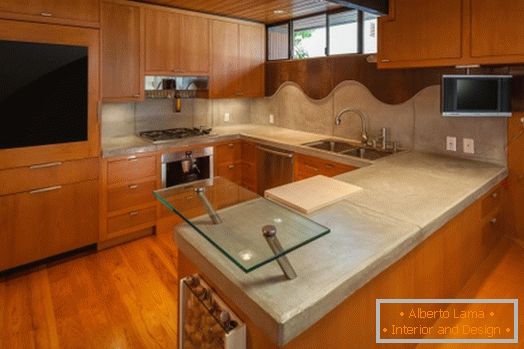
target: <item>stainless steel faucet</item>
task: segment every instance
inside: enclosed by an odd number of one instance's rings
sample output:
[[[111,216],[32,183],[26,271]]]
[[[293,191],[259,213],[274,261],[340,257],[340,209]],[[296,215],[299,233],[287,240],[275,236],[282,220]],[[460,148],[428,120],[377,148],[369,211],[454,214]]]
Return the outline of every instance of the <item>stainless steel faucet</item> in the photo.
[[[367,128],[366,123],[367,125],[367,117],[361,110],[350,108],[344,108],[339,112],[335,118],[335,123],[336,125],[340,125],[342,115],[350,112],[356,114],[360,117],[361,121],[361,137],[362,143],[367,144],[368,140]]]

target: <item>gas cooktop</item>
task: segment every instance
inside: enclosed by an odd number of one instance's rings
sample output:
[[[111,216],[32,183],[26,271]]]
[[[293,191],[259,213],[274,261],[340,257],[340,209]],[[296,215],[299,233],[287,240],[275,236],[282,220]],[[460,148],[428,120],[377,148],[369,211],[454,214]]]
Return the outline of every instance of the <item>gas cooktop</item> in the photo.
[[[169,142],[173,140],[191,137],[202,136],[210,134],[212,130],[211,128],[207,129],[201,128],[172,128],[174,129],[155,130],[139,132],[139,136],[147,139],[155,144]]]

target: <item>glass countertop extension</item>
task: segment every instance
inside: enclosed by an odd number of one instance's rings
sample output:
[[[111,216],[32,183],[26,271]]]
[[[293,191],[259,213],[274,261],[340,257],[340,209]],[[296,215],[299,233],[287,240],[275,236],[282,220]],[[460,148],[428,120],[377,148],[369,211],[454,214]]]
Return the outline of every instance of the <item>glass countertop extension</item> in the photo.
[[[190,184],[176,186],[155,191],[154,196],[171,211],[179,216],[241,269],[247,273],[309,243],[331,231],[327,228],[296,212],[262,197],[226,179],[218,177],[212,179],[197,181]],[[282,246],[282,252],[274,254],[262,232],[262,228],[269,225],[275,226],[277,232],[276,235]]]

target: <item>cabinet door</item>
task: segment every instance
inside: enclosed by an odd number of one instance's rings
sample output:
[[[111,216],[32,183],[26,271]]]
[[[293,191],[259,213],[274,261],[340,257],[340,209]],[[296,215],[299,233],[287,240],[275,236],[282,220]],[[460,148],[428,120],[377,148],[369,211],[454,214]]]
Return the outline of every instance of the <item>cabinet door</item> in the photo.
[[[378,61],[379,67],[384,68],[449,65],[455,65],[462,56],[462,1],[456,0],[437,0],[431,1],[409,0],[393,0],[390,4],[390,16],[380,19],[379,26],[379,38]]]
[[[181,31],[181,45],[179,50],[180,54],[180,67],[181,71],[187,74],[207,74],[209,71],[209,45],[209,21],[205,18],[195,16],[181,15]]]
[[[211,24],[212,42],[211,46],[212,64],[212,71],[210,79],[210,97],[217,98],[226,98],[236,96],[238,89],[238,76],[237,72],[238,50],[238,37],[239,25],[237,24],[212,19]]]
[[[179,60],[180,50],[180,15],[170,12],[147,9],[145,13],[145,70],[147,74],[172,75],[180,71],[180,64]]]
[[[491,60],[492,63],[522,63],[524,54],[524,26],[523,22],[524,14],[524,2],[520,0],[507,0],[502,2],[495,0],[471,0],[471,56],[475,58],[478,57],[496,57],[496,60]],[[490,61],[483,62],[480,63],[489,63]]]
[[[264,96],[264,74],[265,52],[265,29],[263,26],[243,25],[239,25],[239,51],[238,64],[239,84],[237,94],[247,97],[255,97]]]
[[[51,15],[52,17],[68,19],[80,21],[93,22],[99,22],[99,16],[100,6],[98,0],[44,0],[42,12]]]
[[[98,0],[2,0],[0,3],[0,11],[9,18],[9,14],[22,16],[14,19],[27,19],[24,16],[34,16],[34,20],[39,21],[47,21],[55,23],[63,22],[64,24],[98,26],[100,5]]]
[[[102,31],[102,97],[107,100],[124,101],[143,100],[143,74],[141,65],[143,53],[142,44],[141,11],[139,7],[135,6],[104,2],[102,5],[102,17],[101,21]]]
[[[21,193],[12,195],[0,196],[0,257],[0,270],[3,270],[44,258],[94,243],[98,240],[98,179],[59,187],[50,187],[45,190]]]

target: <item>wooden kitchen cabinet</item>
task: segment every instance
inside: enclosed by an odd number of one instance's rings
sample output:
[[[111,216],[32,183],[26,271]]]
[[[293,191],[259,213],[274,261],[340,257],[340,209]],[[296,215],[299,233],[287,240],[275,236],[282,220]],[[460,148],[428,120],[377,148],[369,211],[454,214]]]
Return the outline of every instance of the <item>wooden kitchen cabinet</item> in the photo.
[[[101,201],[100,220],[100,239],[99,248],[109,247],[114,244],[133,239],[137,234],[142,235],[151,234],[156,224],[158,205],[152,192],[160,187],[160,169],[157,162],[158,156],[154,153],[144,153],[131,156],[103,159],[100,174],[101,181],[100,190]]]
[[[463,0],[438,0],[432,1],[406,0],[390,0],[390,14],[379,19],[378,50],[378,64],[380,68],[408,67],[442,65],[455,65],[463,57],[462,46]]]
[[[48,257],[81,247],[96,243],[98,236],[98,180],[91,180],[70,184],[56,185],[41,189],[8,195],[0,196],[0,258],[0,271]]]
[[[524,2],[519,0],[507,0],[502,3],[496,0],[470,0],[471,28],[471,57],[480,63],[520,63],[524,62],[524,26],[522,20],[524,17]]]
[[[241,184],[242,174],[242,162],[241,158],[242,150],[242,142],[239,140],[235,140],[215,146],[215,171],[216,175],[230,180],[238,184]]]
[[[510,0],[502,3],[496,0],[440,0],[428,2],[413,0],[390,0],[390,14],[379,19],[378,50],[378,68],[400,68],[442,66],[524,63],[524,27],[521,20],[524,15],[524,2],[517,0]]]
[[[296,154],[294,166],[294,180],[296,181],[304,179],[318,175],[323,175],[328,177],[332,177],[343,173],[351,171],[355,169],[355,167],[348,165],[335,162],[314,157],[304,155],[300,154]]]
[[[264,96],[264,74],[265,52],[265,31],[263,26],[252,24],[242,24],[217,20],[211,20],[211,49],[212,63],[210,85],[210,97],[215,98],[248,97]]]
[[[46,22],[69,25],[93,27],[99,27],[100,19],[100,4],[99,0],[2,0],[0,3],[0,17],[4,18],[42,22]]]
[[[258,182],[257,177],[257,160],[256,156],[257,152],[257,144],[250,142],[244,141],[242,142],[241,159],[242,172],[241,175],[241,183],[242,187],[246,188],[253,192],[257,192],[257,186]]]
[[[102,2],[101,18],[102,64],[101,74],[102,80],[102,98],[107,101],[139,101],[144,99],[143,46],[143,14],[140,6],[124,3]]]
[[[209,70],[209,26],[207,18],[195,16],[169,11],[165,11],[147,8],[145,12],[145,73],[151,75],[192,75],[207,74]]]

